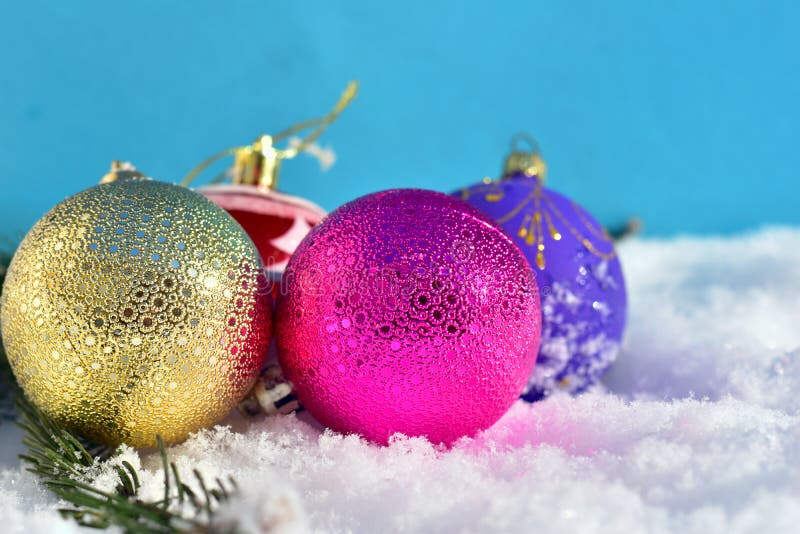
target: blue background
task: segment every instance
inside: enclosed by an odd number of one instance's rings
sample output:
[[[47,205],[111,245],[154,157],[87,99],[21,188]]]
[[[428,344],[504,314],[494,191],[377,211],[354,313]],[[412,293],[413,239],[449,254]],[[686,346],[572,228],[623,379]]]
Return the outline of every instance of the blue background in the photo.
[[[769,223],[800,223],[797,180],[800,109],[800,2],[626,2],[382,2],[360,1],[245,2],[53,2],[1,0],[0,19],[0,223],[3,229],[26,230],[43,212],[63,198],[98,181],[111,159],[127,159],[154,177],[175,182],[208,154],[328,111],[349,79],[361,80],[361,95],[322,139],[336,150],[339,162],[325,175],[309,157],[284,165],[282,189],[311,198],[328,209],[367,192],[390,187],[417,186],[448,191],[497,173],[511,134],[524,129],[538,137],[550,167],[549,184],[581,202],[608,224],[634,214],[643,217],[648,234],[732,232]]]

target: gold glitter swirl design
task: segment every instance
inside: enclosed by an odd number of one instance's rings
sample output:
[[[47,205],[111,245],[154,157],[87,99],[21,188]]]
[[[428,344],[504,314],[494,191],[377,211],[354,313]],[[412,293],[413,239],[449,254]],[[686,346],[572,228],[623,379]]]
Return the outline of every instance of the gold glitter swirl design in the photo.
[[[540,180],[532,177],[535,183],[530,193],[526,196],[507,213],[495,220],[501,225],[513,220],[518,214],[523,214],[523,219],[516,233],[516,237],[523,238],[526,245],[536,247],[535,265],[542,271],[546,266],[544,238],[547,232],[554,241],[561,241],[564,229],[574,236],[592,254],[604,260],[609,260],[617,256],[612,240],[605,229],[596,227],[588,218],[582,208],[573,201],[570,201],[572,208],[580,220],[581,225],[577,226],[570,221],[547,195]],[[462,190],[461,198],[466,201],[472,194],[481,194],[486,202],[499,202],[505,198],[505,191],[500,181],[484,180],[484,184],[473,188]],[[608,246],[608,251],[600,250],[588,236],[593,236]]]
[[[153,447],[158,433],[168,442],[176,442],[224,417],[250,389],[265,358],[270,336],[270,317],[255,247],[233,218],[204,198],[184,188],[141,178],[127,178],[88,189],[62,202],[37,223],[23,241],[9,269],[0,305],[3,339],[12,368],[27,397],[59,423],[98,442],[114,445],[124,442],[135,447]]]

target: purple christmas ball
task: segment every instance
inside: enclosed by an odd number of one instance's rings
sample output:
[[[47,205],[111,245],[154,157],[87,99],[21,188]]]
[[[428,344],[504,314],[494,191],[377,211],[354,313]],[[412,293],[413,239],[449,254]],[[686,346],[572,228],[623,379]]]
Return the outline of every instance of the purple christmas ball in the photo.
[[[539,165],[527,168],[513,165],[513,153],[509,160],[512,164],[502,179],[473,185],[455,194],[493,218],[511,235],[534,268],[541,298],[543,319],[539,357],[522,397],[531,403],[559,390],[575,394],[584,391],[597,384],[600,378],[617,357],[624,329],[626,312],[626,292],[622,269],[611,238],[595,218],[572,200],[543,186],[544,163],[534,154]]]

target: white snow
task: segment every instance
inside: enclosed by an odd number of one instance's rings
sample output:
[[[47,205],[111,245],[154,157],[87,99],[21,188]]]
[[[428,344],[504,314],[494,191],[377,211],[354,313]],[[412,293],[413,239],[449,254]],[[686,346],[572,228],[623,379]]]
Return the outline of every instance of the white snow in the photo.
[[[607,390],[570,398],[559,394],[533,406],[519,403],[494,427],[474,439],[464,439],[449,450],[436,449],[423,439],[398,439],[385,448],[355,438],[322,431],[304,415],[246,421],[234,416],[226,426],[204,431],[168,452],[185,474],[197,467],[208,479],[233,475],[244,493],[224,514],[252,532],[414,532],[699,533],[800,532],[800,229],[769,229],[733,238],[689,238],[629,241],[620,247],[630,298],[629,326],[622,353],[605,381]],[[4,423],[0,428],[0,523],[2,532],[75,532],[80,530],[57,514],[58,503],[18,465],[19,433]],[[154,498],[161,495],[160,458],[127,450],[124,457],[144,470],[142,494]],[[88,473],[104,485],[114,485],[107,473]]]

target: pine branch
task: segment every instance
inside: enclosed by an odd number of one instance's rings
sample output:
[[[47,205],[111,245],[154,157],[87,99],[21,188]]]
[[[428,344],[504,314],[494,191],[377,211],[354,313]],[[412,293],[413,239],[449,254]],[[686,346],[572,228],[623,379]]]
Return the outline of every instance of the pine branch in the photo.
[[[85,474],[98,466],[98,456],[107,456],[106,463],[115,457],[113,451],[97,447],[59,426],[29,402],[22,394],[17,397],[17,408],[20,415],[19,426],[26,432],[23,442],[29,451],[19,457],[28,464],[28,471],[35,473],[52,492],[72,506],[59,510],[62,516],[72,518],[86,527],[106,528],[115,524],[128,534],[162,534],[221,532],[225,527],[213,523],[215,508],[229,500],[236,487],[232,478],[227,485],[217,479],[214,486],[208,487],[204,478],[197,470],[193,470],[200,494],[183,482],[174,463],[169,462],[165,447],[159,436],[158,443],[164,474],[164,498],[154,502],[143,501],[138,495],[140,476],[129,462],[123,461],[115,470],[119,481],[114,492],[103,491],[85,481]],[[186,502],[190,505],[191,518],[180,513]]]

